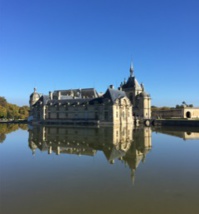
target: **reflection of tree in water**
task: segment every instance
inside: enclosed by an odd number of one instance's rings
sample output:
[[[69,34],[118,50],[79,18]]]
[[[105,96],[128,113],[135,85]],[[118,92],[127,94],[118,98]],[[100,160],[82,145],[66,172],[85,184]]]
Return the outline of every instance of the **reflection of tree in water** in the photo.
[[[0,124],[0,133],[3,134],[1,133],[6,134],[7,134],[17,130],[19,128],[18,124]]]
[[[27,124],[19,124],[19,128],[23,130],[28,130],[28,128]]]
[[[0,143],[1,143],[6,139],[6,135],[3,133],[1,134],[0,135]]]
[[[6,138],[6,134],[8,134],[15,131],[19,129],[19,128],[23,130],[27,130],[27,124],[17,124],[12,123],[8,124],[0,124],[0,142],[1,144],[4,140],[5,141]]]

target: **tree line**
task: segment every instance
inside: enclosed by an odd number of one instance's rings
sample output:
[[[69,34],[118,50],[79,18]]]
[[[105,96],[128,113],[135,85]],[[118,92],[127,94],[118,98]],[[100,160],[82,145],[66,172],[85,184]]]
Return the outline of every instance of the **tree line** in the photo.
[[[14,104],[8,103],[6,99],[5,98],[0,96],[0,119],[27,119],[29,115],[29,107],[27,106],[23,106],[21,107]]]
[[[186,107],[190,107],[190,108],[194,107],[193,104],[187,104],[184,100],[181,105],[178,104],[174,107],[162,106],[164,107],[159,107],[152,105],[151,107],[152,111],[155,110],[166,110],[177,109]]]
[[[17,124],[11,123],[13,124],[0,124],[0,143],[3,143],[6,138],[6,134],[13,132],[20,128],[20,129],[25,130],[27,130],[27,124]]]

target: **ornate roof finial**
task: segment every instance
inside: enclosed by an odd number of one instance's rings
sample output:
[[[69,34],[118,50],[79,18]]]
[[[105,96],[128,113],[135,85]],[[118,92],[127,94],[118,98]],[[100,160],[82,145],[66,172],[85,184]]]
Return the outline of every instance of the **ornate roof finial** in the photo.
[[[130,69],[130,77],[134,76],[133,75],[134,70],[133,66],[133,62],[131,62]]]
[[[36,88],[34,88],[34,92],[36,92]]]

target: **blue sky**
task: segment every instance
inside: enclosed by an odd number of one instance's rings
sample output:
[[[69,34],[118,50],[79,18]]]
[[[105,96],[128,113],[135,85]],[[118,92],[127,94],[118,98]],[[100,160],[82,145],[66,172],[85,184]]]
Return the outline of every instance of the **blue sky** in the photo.
[[[152,96],[152,105],[161,106],[174,106],[184,101],[199,107],[199,0],[194,0],[96,0],[0,0],[0,96],[4,96],[8,101],[20,105],[28,105],[30,95],[36,86],[38,92],[45,94],[52,90],[93,87],[99,92],[104,92],[111,83],[117,88],[123,80],[129,76],[129,68],[132,60],[137,81],[144,83],[146,91]]]

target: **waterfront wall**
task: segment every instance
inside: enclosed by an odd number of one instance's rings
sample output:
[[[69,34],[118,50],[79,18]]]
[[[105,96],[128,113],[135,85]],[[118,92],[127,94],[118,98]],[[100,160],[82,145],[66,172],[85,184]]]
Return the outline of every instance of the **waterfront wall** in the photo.
[[[154,121],[154,125],[157,126],[179,126],[194,127],[199,127],[199,120],[181,120],[176,119],[164,120],[165,119],[160,120],[162,119],[158,119]]]

